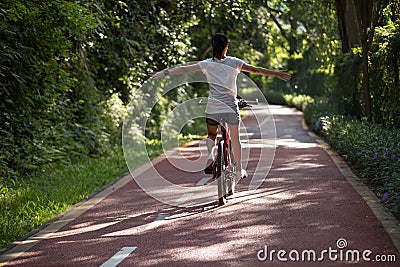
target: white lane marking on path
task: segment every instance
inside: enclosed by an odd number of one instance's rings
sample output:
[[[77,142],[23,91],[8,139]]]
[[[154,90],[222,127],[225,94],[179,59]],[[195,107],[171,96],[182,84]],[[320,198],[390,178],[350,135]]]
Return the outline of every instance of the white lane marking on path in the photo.
[[[157,228],[165,222],[165,221],[169,216],[169,214],[160,214],[157,218],[146,227],[146,230],[152,230]]]
[[[204,185],[208,182],[210,178],[209,177],[205,177],[203,178],[199,181],[197,182],[196,186],[200,186]]]
[[[113,256],[108,260],[101,265],[100,267],[114,267],[116,266],[132,253],[137,247],[124,247]]]

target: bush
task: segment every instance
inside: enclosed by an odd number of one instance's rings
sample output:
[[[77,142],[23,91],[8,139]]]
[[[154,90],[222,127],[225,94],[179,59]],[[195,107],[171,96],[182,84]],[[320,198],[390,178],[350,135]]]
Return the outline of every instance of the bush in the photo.
[[[338,111],[336,105],[332,104],[326,98],[322,98],[314,99],[313,97],[306,95],[286,94],[282,96],[288,106],[297,108],[298,110],[303,111],[304,119],[307,125],[316,133],[320,134],[322,129],[322,125],[321,118],[327,116],[338,114]]]
[[[361,178],[365,179],[369,185],[373,187],[378,197],[382,198],[389,210],[393,212],[399,219],[400,215],[400,130],[386,128],[359,120],[346,118],[342,116],[327,116],[322,119],[322,133],[331,145],[341,154],[343,158],[350,162]]]
[[[288,106],[297,108],[299,110],[303,111],[304,107],[308,104],[310,103],[314,103],[315,100],[310,96],[306,95],[287,94],[286,93],[283,97],[285,101]]]
[[[326,100],[322,99],[320,99],[320,100],[305,104],[303,108],[304,119],[306,123],[311,130],[319,134],[321,134],[322,126],[323,128],[322,120],[321,120],[323,117],[330,116],[337,114],[337,109],[335,105],[331,104]]]
[[[98,153],[100,145],[98,137],[102,131],[97,125],[100,121],[97,115],[99,111],[97,103],[104,99],[100,91],[94,89],[93,81],[86,69],[84,46],[96,25],[96,20],[84,6],[61,0],[53,1],[23,1],[2,1],[0,8],[1,35],[0,54],[0,95],[2,100],[0,104],[0,165],[2,177],[17,179],[21,175],[37,169],[44,164],[66,159],[71,156],[84,156]]]

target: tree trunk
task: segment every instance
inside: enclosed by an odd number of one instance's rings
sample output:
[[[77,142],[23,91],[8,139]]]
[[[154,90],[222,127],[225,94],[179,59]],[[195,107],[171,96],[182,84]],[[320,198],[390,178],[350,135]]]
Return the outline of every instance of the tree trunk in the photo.
[[[370,89],[369,82],[369,58],[368,56],[370,47],[373,40],[374,32],[376,26],[381,12],[382,1],[378,0],[353,0],[356,8],[357,13],[357,18],[358,26],[360,30],[360,38],[362,50],[362,63],[363,77],[362,81],[364,98],[364,112],[367,119],[370,123],[372,120],[372,109]]]
[[[374,32],[376,26],[381,12],[382,12],[382,0],[335,0],[336,7],[339,24],[339,28],[342,44],[342,52],[345,53],[350,51],[354,47],[361,45],[362,51],[362,72],[363,76],[362,81],[364,101],[364,113],[368,121],[372,121],[372,116],[371,101],[372,103],[369,84],[369,63],[368,56],[370,47],[373,40]]]
[[[341,40],[342,48],[342,52],[345,53],[349,51],[350,49],[350,47],[348,45],[348,39],[346,30],[345,19],[345,11],[343,7],[343,0],[335,0],[336,9],[336,13],[338,18],[338,24],[339,32]]]
[[[357,20],[358,17],[355,3],[351,0],[335,0],[336,10],[337,15],[338,19],[338,24],[341,41],[342,47],[342,52],[345,53],[349,52],[352,48],[360,44],[360,29]]]
[[[364,102],[365,106],[364,109],[365,115],[368,121],[370,122],[372,121],[371,102],[371,98],[369,82],[369,75],[368,50],[369,52],[367,40],[363,38],[362,43],[362,69],[363,73],[362,82],[364,98]]]

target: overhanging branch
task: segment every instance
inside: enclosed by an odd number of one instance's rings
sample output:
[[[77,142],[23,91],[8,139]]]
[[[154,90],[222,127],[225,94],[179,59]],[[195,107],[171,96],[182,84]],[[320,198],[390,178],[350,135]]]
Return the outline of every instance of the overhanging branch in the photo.
[[[267,7],[266,5],[269,14],[272,20],[276,25],[281,33],[283,37],[284,38],[288,41],[289,45],[289,47],[291,47],[291,38],[289,38],[286,31],[279,22],[278,20],[273,13],[274,12],[279,12],[279,11],[272,8],[267,5]],[[291,49],[286,49],[288,48],[284,47],[287,52],[291,53]]]

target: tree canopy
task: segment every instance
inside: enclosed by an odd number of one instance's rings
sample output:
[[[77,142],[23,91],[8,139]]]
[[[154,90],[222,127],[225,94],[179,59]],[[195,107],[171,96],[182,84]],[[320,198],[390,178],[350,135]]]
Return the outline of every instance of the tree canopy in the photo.
[[[342,114],[361,117],[365,116],[372,122],[392,126],[400,126],[399,58],[400,44],[400,2],[383,0],[323,0],[280,0],[227,0],[186,1],[166,0],[85,0],[79,1],[57,0],[48,1],[6,0],[0,3],[0,108],[1,142],[0,171],[2,177],[15,177],[24,172],[34,170],[42,164],[84,155],[99,155],[110,152],[115,145],[120,145],[120,133],[125,106],[148,76],[148,72],[211,56],[210,44],[212,35],[217,32],[225,33],[230,40],[230,54],[242,58],[249,63],[273,69],[288,69],[294,76],[289,86],[274,79],[252,76],[262,90],[269,91],[303,93],[319,97],[327,97],[336,104]],[[171,104],[181,99],[191,97],[191,91],[167,95],[155,112],[152,122],[155,128],[162,113],[172,108]]]

